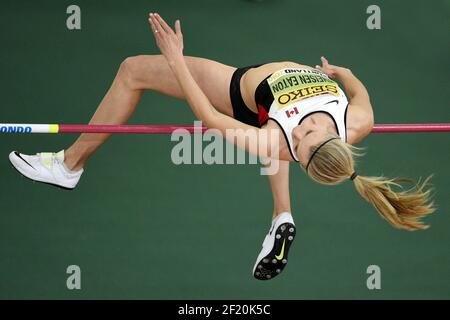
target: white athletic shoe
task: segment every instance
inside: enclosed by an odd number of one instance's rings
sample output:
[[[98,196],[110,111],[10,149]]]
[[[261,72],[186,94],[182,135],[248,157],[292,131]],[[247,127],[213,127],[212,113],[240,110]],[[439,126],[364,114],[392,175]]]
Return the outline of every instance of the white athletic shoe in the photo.
[[[270,232],[266,236],[262,245],[262,249],[257,259],[253,269],[253,276],[259,280],[268,280],[273,278],[282,272],[288,261],[288,255],[289,249],[296,235],[296,228],[292,216],[289,212],[284,212],[273,220]]]
[[[64,163],[64,150],[57,153],[39,153],[35,155],[26,155],[14,151],[9,154],[9,160],[16,170],[24,176],[32,180],[56,186],[65,189],[71,190],[75,188],[83,172],[83,169],[75,172],[67,169]]]

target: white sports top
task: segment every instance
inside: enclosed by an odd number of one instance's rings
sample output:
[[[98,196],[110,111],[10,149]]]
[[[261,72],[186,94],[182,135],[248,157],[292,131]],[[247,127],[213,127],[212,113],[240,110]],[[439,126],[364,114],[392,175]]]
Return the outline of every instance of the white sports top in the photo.
[[[260,125],[270,119],[278,123],[285,135],[291,155],[295,161],[299,161],[294,151],[293,146],[292,130],[304,120],[307,116],[317,112],[323,112],[329,114],[334,121],[338,134],[345,143],[347,139],[346,132],[346,114],[348,105],[348,101],[343,90],[340,89],[336,82],[332,80],[325,74],[317,70],[313,70],[294,68],[286,68],[278,71],[274,73],[264,81],[265,87],[269,87],[271,93],[269,101],[266,94],[265,104],[258,100],[258,90],[263,89],[258,86],[257,92],[255,94],[257,102],[259,113]],[[269,106],[270,101],[273,97],[273,100]]]

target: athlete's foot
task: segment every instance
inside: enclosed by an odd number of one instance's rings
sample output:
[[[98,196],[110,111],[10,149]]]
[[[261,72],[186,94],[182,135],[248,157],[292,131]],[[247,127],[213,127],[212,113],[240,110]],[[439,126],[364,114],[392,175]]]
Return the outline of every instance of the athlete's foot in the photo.
[[[57,153],[39,153],[35,155],[27,155],[19,153],[16,151],[11,152],[9,156],[9,160],[16,170],[24,176],[32,180],[71,190],[75,188],[83,172],[83,169],[76,171],[72,171],[67,168],[64,163],[64,150]]]
[[[272,225],[270,231],[266,236],[262,246],[262,249],[257,259],[253,269],[253,274],[256,279],[261,280],[269,280],[280,274],[286,266],[288,261],[288,255],[289,249],[295,237],[296,232],[296,228],[290,213],[284,212],[277,217],[272,221]]]

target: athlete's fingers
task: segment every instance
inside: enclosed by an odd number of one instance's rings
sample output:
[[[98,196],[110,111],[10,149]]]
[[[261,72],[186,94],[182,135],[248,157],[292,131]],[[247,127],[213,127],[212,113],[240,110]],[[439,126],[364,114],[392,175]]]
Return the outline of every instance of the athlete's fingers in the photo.
[[[157,28],[153,22],[151,18],[148,19],[148,20],[150,24],[151,28],[152,31],[155,37],[156,37],[158,33]]]
[[[151,13],[149,15],[149,21],[151,25],[153,33],[154,32],[158,31],[157,30],[157,28],[155,22],[154,15],[155,14]]]
[[[156,27],[153,22],[152,19],[152,13],[150,13],[149,16],[148,20],[151,28],[154,33],[156,29]]]
[[[175,28],[176,34],[180,37],[182,37],[182,33],[181,28],[180,20],[176,20],[175,24]]]
[[[182,48],[184,47],[183,35],[181,29],[181,25],[180,20],[177,19],[175,22],[175,29],[176,35],[180,43]]]
[[[155,13],[155,15],[156,19],[165,32],[169,33],[173,33],[173,31],[172,29],[158,13]]]
[[[158,28],[155,23],[153,18],[151,17],[150,16],[149,21],[150,25],[154,35],[156,42],[157,45],[160,46],[161,36],[162,38],[162,32],[158,30]]]
[[[323,67],[327,66],[329,64],[327,59],[323,56],[321,57],[322,65]]]
[[[157,19],[156,20],[155,14],[151,14],[150,18],[152,22],[153,23],[155,36],[157,36],[161,37],[165,32],[164,30]]]

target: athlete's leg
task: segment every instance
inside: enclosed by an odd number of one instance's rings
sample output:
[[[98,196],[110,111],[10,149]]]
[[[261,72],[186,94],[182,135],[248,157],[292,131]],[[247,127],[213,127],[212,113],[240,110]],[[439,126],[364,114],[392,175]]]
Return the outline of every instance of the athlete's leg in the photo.
[[[173,97],[184,99],[184,95],[178,83],[166,61],[162,55],[145,55],[127,58],[123,61],[111,86],[89,123],[94,124],[124,124],[131,116],[142,95],[144,89],[149,89]],[[232,108],[229,93],[229,84],[235,68],[208,59],[193,57],[185,57],[187,65],[196,81],[215,107],[221,112],[232,116]],[[110,134],[82,134],[65,152],[65,163],[68,168],[74,170],[81,169],[88,158],[109,138]]]

